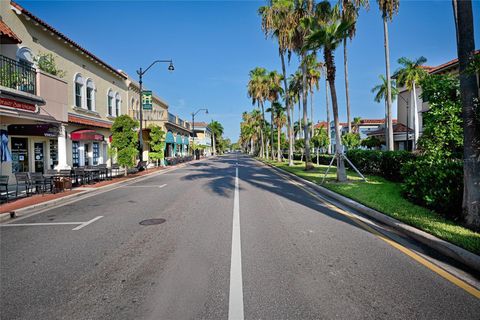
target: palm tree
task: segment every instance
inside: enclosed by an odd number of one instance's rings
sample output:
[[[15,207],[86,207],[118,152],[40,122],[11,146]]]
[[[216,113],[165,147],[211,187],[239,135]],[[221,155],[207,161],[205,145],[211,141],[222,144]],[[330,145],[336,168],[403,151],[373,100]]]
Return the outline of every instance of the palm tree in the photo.
[[[455,21],[457,36],[457,49],[459,62],[460,80],[460,89],[462,100],[462,112],[464,131],[464,185],[462,209],[464,218],[466,223],[473,228],[480,229],[480,185],[480,147],[480,121],[478,121],[478,100],[479,96],[477,79],[475,73],[465,72],[474,59],[475,44],[472,5],[470,0],[461,1],[453,0],[454,17]]]
[[[285,109],[280,103],[276,102],[272,103],[272,108],[274,116],[274,121],[277,131],[277,161],[280,162],[281,160],[281,132],[283,127],[286,123],[287,120],[285,114]]]
[[[351,27],[352,22],[346,20],[341,18],[337,6],[332,7],[328,1],[323,1],[317,7],[317,19],[312,19],[308,22],[313,33],[308,37],[307,46],[313,50],[323,49],[324,56],[327,72],[326,76],[329,83],[332,101],[332,106],[335,125],[336,152],[337,156],[337,180],[342,182],[347,180],[345,167],[342,155],[342,146],[340,129],[339,125],[338,108],[338,104],[335,84],[336,70],[333,53],[341,43],[344,38],[348,36],[348,32]]]
[[[264,111],[264,103],[266,99],[268,92],[268,83],[266,79],[266,69],[259,67],[257,67],[249,72],[250,78],[247,88],[248,88],[248,95],[252,98],[252,102],[253,106],[256,102],[262,111],[261,136],[261,149],[260,153],[262,158],[264,158],[266,152],[268,158],[268,152],[265,148],[264,129],[265,116]]]
[[[411,101],[413,101],[414,123],[414,144],[413,149],[416,149],[416,145],[419,137],[419,127],[418,112],[417,101],[416,86],[422,78],[423,78],[428,74],[421,66],[428,60],[422,56],[415,60],[411,60],[405,57],[398,58],[398,63],[403,67],[395,72],[395,77],[396,75],[398,85],[404,86],[410,91],[411,95]]]
[[[314,122],[314,106],[313,102],[314,98],[314,89],[319,90],[319,83],[321,75],[323,68],[323,63],[317,61],[316,53],[314,52],[307,56],[306,62],[307,66],[307,84],[309,89],[310,95],[311,117],[311,122]],[[311,128],[311,135],[313,138],[314,132],[313,125]]]
[[[390,54],[389,50],[388,27],[387,22],[393,19],[393,15],[397,13],[399,8],[399,0],[377,0],[382,15],[384,31],[385,60],[386,64],[387,93],[387,111],[386,124],[388,133],[386,141],[387,146],[388,150],[394,150],[393,139],[393,131],[392,108],[391,81],[390,72]]]
[[[388,115],[387,108],[387,99],[388,82],[384,75],[379,75],[379,79],[381,80],[381,83],[377,85],[373,88],[371,90],[372,93],[375,93],[374,101],[378,103],[384,100],[385,108],[385,143],[388,139],[388,134],[387,113]],[[395,80],[390,81],[391,93],[391,98],[393,102],[398,94],[398,91]],[[408,122],[407,125],[408,128]],[[408,138],[408,132],[407,135]]]
[[[302,74],[300,70],[297,70],[296,72],[289,77],[289,92],[292,102],[292,112],[293,110],[293,102],[298,102],[299,118],[298,120],[300,132],[302,130],[301,115],[301,103],[300,105],[301,98],[300,100],[302,89]]]
[[[330,112],[328,94],[328,82],[325,76],[325,87],[326,107],[326,113],[327,129],[326,127],[327,132],[328,142],[327,150],[327,154],[330,154],[331,152],[331,139],[330,120]],[[323,69],[323,73],[326,74],[326,68],[324,63]]]
[[[219,137],[223,134],[224,129],[222,125],[217,121],[212,120],[209,126],[212,132],[213,146],[213,154],[216,155],[216,142]]]
[[[260,8],[259,12],[262,17],[262,28],[267,36],[274,37],[277,39],[279,47],[279,51],[282,67],[284,90],[286,93],[288,90],[285,62],[285,53],[288,53],[288,57],[290,57],[292,45],[292,30],[294,30],[296,21],[294,10],[294,0],[270,0],[268,5]],[[287,131],[289,147],[288,157],[289,161],[289,166],[293,166],[293,151],[294,145],[292,126],[292,120],[290,116],[290,108],[294,108],[291,102],[290,97],[287,93],[285,96],[285,100],[287,115]]]
[[[352,128],[352,132],[356,134],[359,133],[359,129],[361,122],[361,117],[354,117],[353,122]]]
[[[273,72],[268,73],[267,78],[268,84],[268,88],[267,101],[268,99],[273,106],[273,103],[277,102],[281,94],[283,94],[283,90],[281,86],[281,81],[283,80],[283,76],[276,71],[271,71]],[[274,145],[274,139],[273,135],[274,135],[273,129],[274,117],[274,110],[271,106],[270,110],[271,116],[271,142],[270,140],[271,147],[271,151],[272,161],[274,158],[274,153],[273,155]]]
[[[341,6],[342,18],[349,21],[352,21],[353,23],[348,33],[348,37],[351,41],[355,35],[356,31],[356,22],[358,18],[359,12],[360,7],[364,7],[368,8],[369,3],[368,0],[340,0],[339,2]],[[348,70],[347,40],[347,38],[343,39],[344,57],[344,68],[345,82],[346,104],[347,113],[348,133],[352,130],[350,118],[350,100],[349,93]]]

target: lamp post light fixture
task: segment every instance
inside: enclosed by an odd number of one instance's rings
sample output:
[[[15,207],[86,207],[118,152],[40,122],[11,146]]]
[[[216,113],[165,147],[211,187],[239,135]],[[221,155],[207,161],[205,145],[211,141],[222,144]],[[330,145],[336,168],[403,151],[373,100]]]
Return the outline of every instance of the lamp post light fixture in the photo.
[[[172,59],[168,60],[156,60],[153,62],[144,70],[141,67],[140,69],[136,71],[139,77],[140,100],[140,107],[139,120],[140,124],[139,139],[139,160],[143,162],[143,85],[142,87],[143,82],[142,80],[143,76],[151,67],[157,63],[169,63],[168,70],[168,71],[172,72],[175,70]]]
[[[208,114],[208,109],[206,108],[201,108],[196,111],[191,113],[192,117],[192,141],[194,144],[195,134],[195,128],[194,123],[195,115],[199,113],[201,111],[205,111],[205,114]]]

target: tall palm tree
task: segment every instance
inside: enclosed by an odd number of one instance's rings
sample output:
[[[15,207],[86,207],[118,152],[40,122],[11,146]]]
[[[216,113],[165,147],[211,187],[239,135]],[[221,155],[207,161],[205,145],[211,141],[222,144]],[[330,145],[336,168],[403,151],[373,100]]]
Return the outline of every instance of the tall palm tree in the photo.
[[[303,78],[302,74],[300,70],[297,70],[296,72],[289,77],[289,92],[292,102],[292,112],[293,110],[293,102],[297,102],[298,104],[299,115],[298,113],[299,118],[298,120],[300,131],[302,130],[301,115],[301,94],[303,90],[303,83],[302,85]]]
[[[351,41],[355,35],[356,31],[356,22],[358,18],[360,8],[363,7],[368,8],[369,2],[368,0],[340,0],[339,3],[341,6],[341,10],[342,18],[349,21],[352,21],[353,23],[348,33],[348,37]],[[352,130],[350,118],[350,112],[351,108],[350,103],[349,89],[348,72],[348,66],[347,43],[347,38],[343,39],[344,57],[344,67],[345,83],[346,105],[347,112],[348,132]]]
[[[260,153],[262,158],[264,158],[266,152],[268,157],[268,152],[265,147],[264,130],[265,115],[264,110],[264,103],[267,97],[268,91],[268,83],[266,78],[267,72],[265,68],[257,67],[249,72],[250,78],[247,87],[248,91],[248,95],[252,98],[252,102],[253,106],[256,102],[262,111],[261,136],[261,149]]]
[[[327,150],[327,154],[330,154],[331,152],[331,138],[330,119],[330,110],[329,106],[328,89],[328,81],[326,77],[325,78],[325,87],[326,107],[326,113],[327,129],[326,127],[327,132],[328,142]],[[324,74],[326,74],[326,68],[324,63],[323,70]]]
[[[386,64],[387,93],[387,111],[386,124],[388,132],[387,138],[386,142],[388,150],[394,150],[393,139],[393,131],[392,108],[391,81],[390,72],[390,58],[389,45],[388,30],[388,26],[387,22],[393,19],[393,15],[397,13],[399,8],[399,0],[377,0],[382,15],[384,31],[385,60]]]
[[[354,117],[352,124],[352,132],[355,133],[359,133],[359,129],[361,122],[361,117]]]
[[[279,51],[282,67],[284,90],[286,93],[288,90],[285,62],[285,54],[288,53],[288,57],[290,57],[292,46],[292,30],[294,30],[296,25],[296,19],[294,10],[295,2],[294,0],[270,0],[268,5],[260,8],[259,12],[262,17],[262,28],[267,36],[274,37],[277,39],[279,47]],[[292,125],[293,120],[290,116],[290,109],[294,107],[291,102],[290,97],[287,93],[285,96],[285,100],[287,115],[287,131],[289,147],[288,158],[289,162],[289,166],[293,166],[293,153],[294,143]]]
[[[306,60],[307,68],[307,83],[310,94],[311,118],[311,122],[314,122],[314,89],[319,90],[319,83],[321,75],[323,68],[323,63],[317,61],[317,57],[315,52],[308,55]],[[311,136],[313,137],[314,133],[314,129],[311,125]]]
[[[428,60],[422,56],[415,60],[411,60],[405,57],[398,58],[398,62],[402,67],[395,72],[395,77],[396,75],[398,85],[404,86],[410,91],[411,97],[411,101],[413,101],[414,137],[414,142],[413,149],[416,149],[416,145],[419,137],[419,126],[417,100],[416,87],[420,80],[428,74],[422,66]]]
[[[287,120],[285,114],[285,109],[280,103],[276,102],[272,103],[272,107],[274,115],[274,122],[276,127],[277,133],[277,161],[280,162],[282,157],[281,156],[281,134],[283,126],[285,125]]]
[[[267,99],[272,105],[279,100],[279,96],[283,94],[283,90],[281,86],[281,81],[283,80],[283,76],[276,71],[272,71],[267,74],[268,90]],[[271,119],[271,138],[270,142],[271,148],[271,153],[272,161],[274,158],[274,134],[273,130],[274,118],[274,108],[270,107]]]
[[[477,80],[474,73],[465,72],[474,59],[475,44],[472,5],[470,0],[461,1],[453,0],[454,18],[456,27],[457,39],[457,49],[459,62],[460,80],[460,89],[462,100],[462,110],[464,137],[464,185],[462,209],[465,222],[472,227],[480,230],[480,160],[480,121],[478,121],[478,101],[479,97]]]
[[[217,121],[212,120],[209,126],[212,132],[213,146],[213,154],[216,155],[216,142],[219,137],[223,134],[224,129],[222,125]]]
[[[326,76],[329,83],[332,101],[332,106],[335,125],[336,155],[337,153],[337,180],[342,182],[347,180],[346,172],[344,162],[341,153],[343,152],[341,138],[338,113],[338,104],[335,84],[336,70],[333,52],[338,48],[344,38],[348,36],[348,31],[351,27],[352,22],[342,19],[338,11],[338,6],[331,6],[328,1],[322,1],[317,7],[316,19],[311,19],[307,22],[312,30],[312,34],[308,37],[307,46],[313,50],[323,49],[324,56],[327,72]]]

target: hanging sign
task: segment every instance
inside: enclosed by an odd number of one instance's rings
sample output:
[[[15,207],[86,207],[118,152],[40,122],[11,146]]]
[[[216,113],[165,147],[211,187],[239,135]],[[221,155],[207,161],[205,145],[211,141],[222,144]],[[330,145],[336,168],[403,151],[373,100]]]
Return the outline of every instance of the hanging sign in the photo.
[[[143,91],[142,98],[143,111],[144,110],[152,110],[152,91]]]

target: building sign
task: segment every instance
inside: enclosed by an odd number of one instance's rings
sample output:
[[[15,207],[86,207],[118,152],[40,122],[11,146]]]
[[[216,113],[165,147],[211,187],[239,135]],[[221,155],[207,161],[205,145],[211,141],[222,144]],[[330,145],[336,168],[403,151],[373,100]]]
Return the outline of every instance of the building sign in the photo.
[[[152,91],[143,91],[142,98],[143,111],[144,110],[152,110]]]
[[[0,96],[0,106],[8,107],[10,108],[19,109],[23,111],[33,112],[37,112],[37,107],[33,104],[26,103],[11,99],[5,98],[1,98]]]
[[[59,133],[59,128],[57,125],[49,124],[19,124],[15,125],[8,125],[8,135],[29,136],[35,136],[54,137],[58,137]]]

